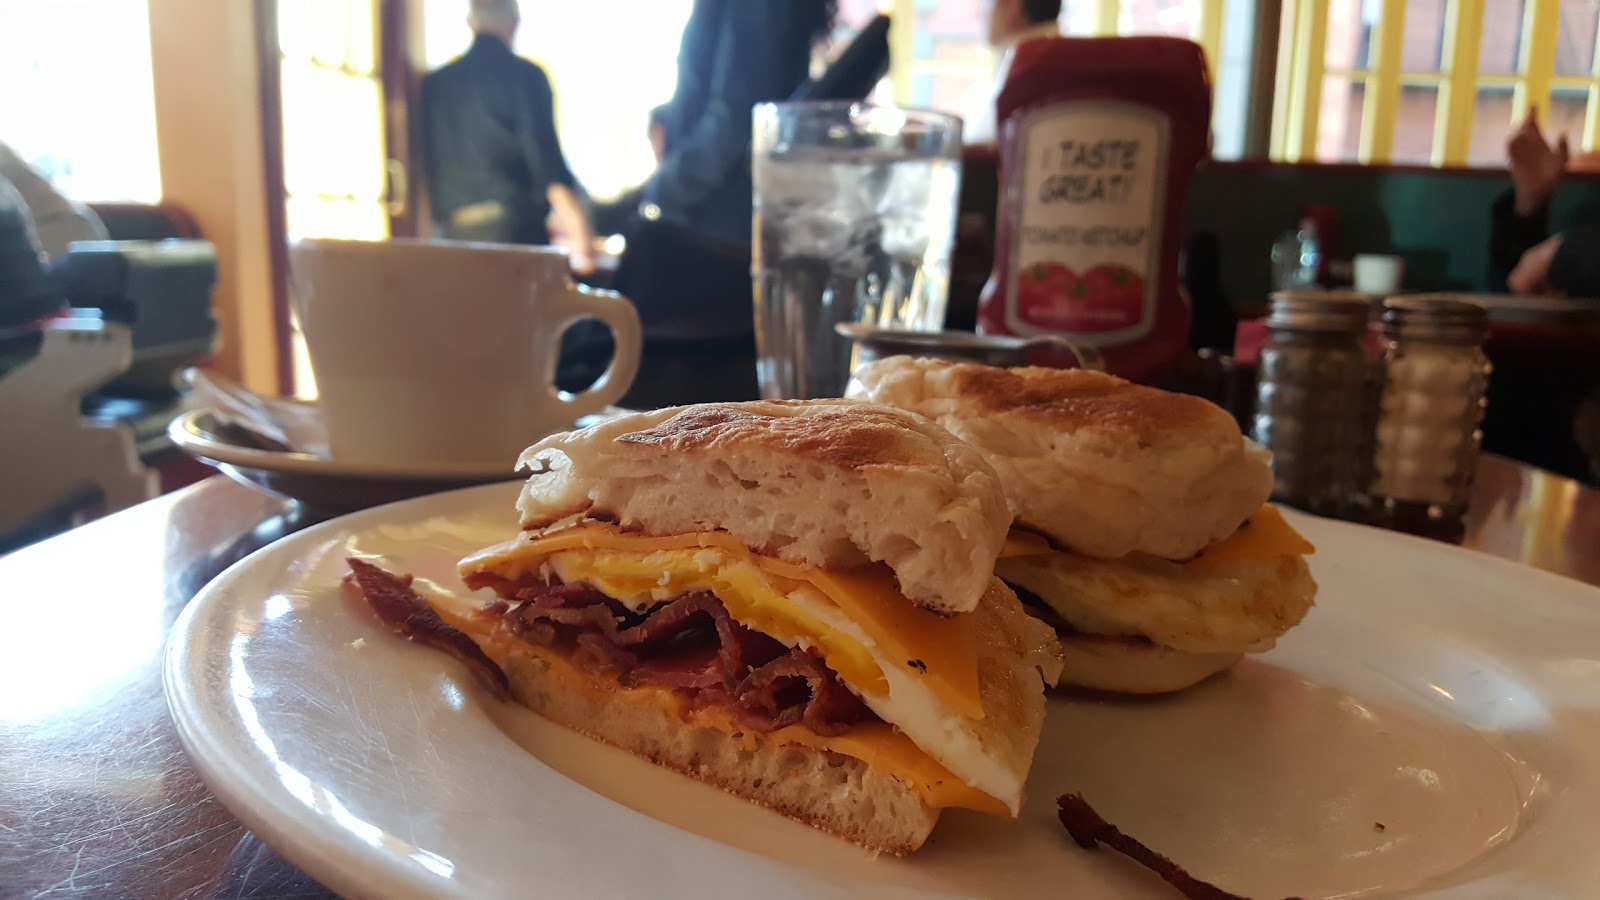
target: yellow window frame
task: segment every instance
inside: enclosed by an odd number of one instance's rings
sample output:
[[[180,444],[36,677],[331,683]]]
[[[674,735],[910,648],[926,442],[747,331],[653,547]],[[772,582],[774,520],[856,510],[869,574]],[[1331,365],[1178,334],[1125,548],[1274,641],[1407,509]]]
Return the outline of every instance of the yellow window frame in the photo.
[[[891,15],[891,61],[889,77],[895,103],[908,106],[912,101],[912,82],[916,75],[934,73],[969,72],[978,77],[988,77],[988,70],[980,63],[952,60],[917,60],[913,58],[913,31],[916,18],[916,0],[881,0],[880,7]],[[1226,0],[1202,0],[1191,38],[1204,49],[1214,84],[1222,41],[1222,26]],[[1096,0],[1093,32],[1094,36],[1117,36],[1123,0]]]
[[[1479,74],[1478,69],[1486,0],[1448,0],[1445,11],[1440,72],[1410,73],[1401,69],[1406,3],[1402,0],[1384,0],[1373,32],[1369,69],[1329,70],[1324,66],[1329,4],[1324,0],[1287,0],[1283,12],[1287,46],[1280,49],[1270,148],[1271,157],[1287,161],[1315,160],[1323,79],[1331,73],[1365,85],[1358,156],[1360,163],[1383,164],[1391,160],[1400,89],[1405,86],[1430,86],[1438,89],[1431,163],[1436,166],[1467,165],[1477,91],[1484,86],[1513,87],[1513,123],[1522,119],[1530,108],[1547,109],[1553,88],[1582,88],[1588,91],[1582,146],[1588,151],[1600,147],[1600,53],[1595,54],[1593,71],[1587,76],[1555,76],[1553,68],[1560,27],[1559,0],[1532,0],[1525,5],[1516,74]]]

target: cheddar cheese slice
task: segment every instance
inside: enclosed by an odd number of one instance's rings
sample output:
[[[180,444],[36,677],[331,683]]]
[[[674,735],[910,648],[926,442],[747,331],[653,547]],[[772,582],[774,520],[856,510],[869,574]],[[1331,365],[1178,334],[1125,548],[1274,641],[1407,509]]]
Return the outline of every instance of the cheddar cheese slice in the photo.
[[[715,592],[735,621],[784,641],[793,641],[816,650],[830,667],[860,692],[887,694],[887,685],[878,659],[900,660],[913,667],[929,690],[954,711],[972,720],[985,717],[978,684],[976,635],[971,615],[943,617],[913,605],[900,591],[892,573],[881,565],[848,572],[816,569],[757,554],[725,532],[700,532],[663,536],[648,536],[624,532],[612,524],[590,521],[549,533],[528,533],[462,560],[463,572],[489,563],[508,578],[533,572],[548,564],[569,581],[585,581],[625,603],[631,598],[667,599],[693,589]],[[784,596],[800,585],[808,586],[842,611],[874,645],[870,647],[810,616]],[[723,558],[700,556],[703,550],[716,550]]]
[[[1187,565],[1196,569],[1207,569],[1242,563],[1315,553],[1315,547],[1289,525],[1277,508],[1269,504],[1262,507],[1230,536],[1208,546]]]

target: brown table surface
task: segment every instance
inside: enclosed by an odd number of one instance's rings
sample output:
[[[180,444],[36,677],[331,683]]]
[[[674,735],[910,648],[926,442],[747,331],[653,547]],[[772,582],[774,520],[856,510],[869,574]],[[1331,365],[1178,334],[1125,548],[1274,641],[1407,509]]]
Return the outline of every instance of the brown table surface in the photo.
[[[178,613],[211,578],[255,549],[311,523],[290,506],[218,476],[0,559],[0,897],[178,898],[323,897],[327,891],[254,839],[207,790],[184,754],[169,718],[159,678],[164,640]],[[1600,491],[1490,455],[1480,466],[1466,545],[1600,586]]]

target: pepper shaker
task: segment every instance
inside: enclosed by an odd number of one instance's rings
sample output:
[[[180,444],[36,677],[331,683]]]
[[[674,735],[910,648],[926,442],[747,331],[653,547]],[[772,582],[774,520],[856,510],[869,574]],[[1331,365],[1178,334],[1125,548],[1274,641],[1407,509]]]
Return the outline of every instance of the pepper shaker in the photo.
[[[1382,317],[1382,393],[1374,456],[1373,500],[1386,525],[1441,537],[1459,538],[1476,468],[1491,365],[1482,348],[1488,333],[1488,314],[1483,306],[1447,295],[1403,295],[1385,299]]]
[[[1260,354],[1260,370],[1252,437],[1274,454],[1275,500],[1323,515],[1352,516],[1362,507],[1371,457],[1372,412],[1371,363],[1361,343],[1368,329],[1370,298],[1358,293],[1328,291],[1289,291],[1274,293],[1266,326],[1270,335]]]

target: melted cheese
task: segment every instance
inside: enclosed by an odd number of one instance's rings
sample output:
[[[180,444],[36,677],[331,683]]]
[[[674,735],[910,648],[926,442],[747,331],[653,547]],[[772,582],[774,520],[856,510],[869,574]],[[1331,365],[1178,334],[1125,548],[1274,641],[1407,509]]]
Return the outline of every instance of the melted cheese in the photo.
[[[514,543],[515,563],[526,573],[547,564],[566,582],[583,581],[637,609],[694,590],[709,590],[720,598],[735,621],[787,643],[813,649],[859,693],[881,696],[888,690],[881,665],[898,663],[917,673],[923,684],[953,711],[972,720],[984,717],[978,686],[976,637],[971,616],[942,617],[912,605],[901,592],[886,566],[846,572],[809,568],[756,554],[725,532],[703,532],[666,536],[647,536],[625,533],[606,523],[591,522],[545,535],[523,534]],[[810,587],[860,626],[867,644],[823,623],[786,598],[798,587]],[[463,562],[499,553],[502,546]]]
[[[1232,534],[1206,547],[1188,565],[1196,570],[1314,553],[1314,546],[1290,526],[1276,507],[1269,504],[1263,506]],[[1009,533],[999,558],[1041,555],[1057,552],[1042,535],[1014,528]]]
[[[1275,506],[1265,505],[1232,535],[1205,548],[1188,566],[1197,569],[1209,569],[1239,563],[1310,554],[1315,551],[1314,546],[1290,526]]]
[[[960,807],[1008,818],[1014,817],[1005,803],[967,784],[891,726],[881,722],[860,723],[842,735],[821,736],[801,725],[792,725],[763,735],[739,724],[728,710],[718,707],[687,709],[684,700],[671,690],[649,684],[624,689],[631,702],[646,702],[664,709],[696,726],[712,728],[741,738],[747,748],[753,749],[763,743],[794,744],[854,757],[912,787],[930,808]],[[610,689],[574,667],[562,654],[549,648],[518,642],[518,652],[539,656],[550,664],[544,676],[570,681],[576,689],[586,693]],[[485,639],[484,629],[489,620],[440,611],[452,625]]]
[[[585,582],[634,608],[640,610],[660,601],[696,591],[708,591],[720,598],[732,618],[749,628],[769,635],[786,644],[814,649],[844,680],[862,692],[883,696],[889,690],[879,665],[867,647],[832,628],[787,600],[785,591],[772,583],[757,566],[730,559],[724,551],[663,550],[641,555],[613,550],[566,550],[551,554],[547,562],[565,583]]]

